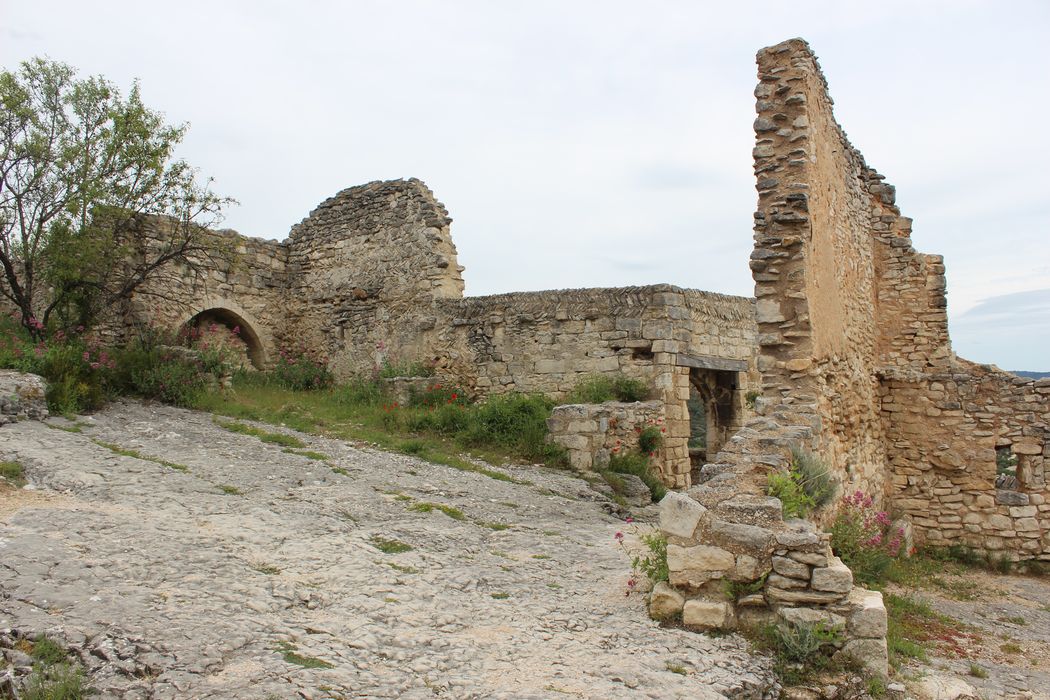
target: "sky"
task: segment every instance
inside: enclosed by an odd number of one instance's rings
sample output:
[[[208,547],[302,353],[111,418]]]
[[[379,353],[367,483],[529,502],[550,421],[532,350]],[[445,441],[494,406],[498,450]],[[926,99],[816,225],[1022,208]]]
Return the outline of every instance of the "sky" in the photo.
[[[946,256],[950,329],[957,354],[1007,369],[1050,371],[1050,226],[1042,212],[1050,197],[1050,145],[1040,125],[1050,111],[1045,49],[1050,42],[1050,2],[1038,1],[696,2],[398,0],[199,2],[0,0],[0,67],[13,70],[21,60],[42,55],[71,64],[83,75],[101,74],[126,89],[138,78],[147,105],[191,126],[178,154],[213,179],[216,192],[238,199],[223,224],[249,236],[280,239],[319,202],[346,187],[379,179],[419,177],[451,211],[453,233],[470,296],[520,290],[667,283],[730,294],[751,295],[752,214],[757,200],[751,166],[757,49],[800,35],[811,43],[828,78],[838,120],[867,161],[897,187],[897,204],[914,220],[913,243],[921,251]]]

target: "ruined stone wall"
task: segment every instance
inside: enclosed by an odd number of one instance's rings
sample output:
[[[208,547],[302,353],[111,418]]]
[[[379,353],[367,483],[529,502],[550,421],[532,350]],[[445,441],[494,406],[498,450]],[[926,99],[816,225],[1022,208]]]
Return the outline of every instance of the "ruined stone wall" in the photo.
[[[799,39],[760,51],[755,160],[759,199],[751,266],[755,276],[764,393],[760,410],[779,403],[813,416],[817,447],[848,488],[861,488],[912,517],[917,541],[932,544],[957,543],[1014,557],[1050,556],[1050,518],[1044,472],[1048,407],[1047,388],[993,368],[971,364],[952,355],[948,333],[943,258],[916,252],[911,243],[912,222],[895,207],[895,189],[867,164],[833,119],[826,83],[810,49]],[[1016,490],[995,490],[996,447],[1012,449],[1019,461]]]
[[[538,392],[559,396],[571,391],[581,380],[592,374],[621,374],[642,380],[653,387],[653,397],[666,405],[666,438],[657,461],[669,486],[689,486],[689,366],[683,363],[695,355],[735,361],[745,366],[739,391],[744,394],[750,386],[745,368],[754,366],[754,307],[750,299],[682,289],[667,284],[644,287],[564,290],[442,300],[436,304],[438,333],[432,352],[442,373],[481,395],[511,391]]]
[[[272,362],[286,323],[286,302],[288,245],[278,242],[242,236],[232,231],[209,231],[210,245],[215,252],[207,259],[194,260],[200,269],[195,271],[188,265],[170,265],[161,269],[143,284],[126,307],[115,311],[119,314],[101,324],[108,333],[119,334],[140,323],[177,330],[200,313],[214,309],[229,311],[231,323],[241,325],[245,339],[256,345],[259,366],[265,366]],[[148,217],[140,223],[140,232],[155,245],[164,245],[170,234],[171,221],[157,217]]]
[[[761,369],[766,401],[790,404],[820,417],[818,448],[844,484],[885,496],[885,438],[878,406],[875,244],[872,233],[886,215],[873,213],[873,196],[867,184],[874,178],[833,118],[826,83],[808,46],[799,39],[759,51],[755,161],[759,200],[751,265],[756,283]]]
[[[333,370],[340,376],[370,371],[385,361],[396,363],[423,360],[428,354],[436,323],[434,300],[461,297],[464,286],[449,228],[451,221],[445,208],[420,180],[411,179],[375,182],[341,191],[318,206],[305,220],[293,227],[289,237],[289,283],[288,294],[290,339],[326,354]]]
[[[627,454],[638,451],[640,431],[650,428],[663,428],[665,419],[665,405],[657,400],[633,403],[609,402],[598,404],[570,404],[555,407],[547,422],[550,440],[566,448],[571,468],[586,472],[607,466],[611,456]]]

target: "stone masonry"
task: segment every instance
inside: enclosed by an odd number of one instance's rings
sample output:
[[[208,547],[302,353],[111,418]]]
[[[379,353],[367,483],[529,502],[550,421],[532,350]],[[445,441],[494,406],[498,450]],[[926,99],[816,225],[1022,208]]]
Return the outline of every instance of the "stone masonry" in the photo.
[[[175,328],[201,319],[241,328],[253,365],[269,367],[281,349],[304,348],[324,357],[338,376],[372,372],[385,363],[429,362],[441,377],[478,397],[511,390],[562,396],[589,373],[621,374],[647,381],[665,419],[666,439],[654,461],[668,486],[681,488],[730,474],[738,494],[761,494],[766,471],[783,465],[791,446],[807,446],[832,466],[842,487],[870,492],[884,507],[910,517],[918,543],[959,544],[1013,558],[1050,558],[1050,506],[1047,479],[1050,382],[1024,379],[955,357],[948,338],[943,258],[914,251],[910,222],[895,205],[895,188],[865,162],[834,119],[826,82],[808,44],[797,38],[759,52],[754,158],[758,198],[750,265],[755,281],[755,300],[663,285],[609,289],[578,289],[465,298],[448,212],[420,180],[376,182],[344,190],[321,204],[280,243],[215,231],[216,242],[229,254],[197,276],[176,268],[122,310],[126,324],[149,322]],[[734,394],[725,405],[737,408],[723,429],[740,431],[709,449],[706,467],[689,463],[689,387],[712,385],[711,373],[720,373],[716,385]],[[996,462],[1016,462],[1016,479],[1003,481]],[[150,235],[163,235],[163,221],[143,222]],[[589,436],[595,451],[606,449],[607,437]],[[744,409],[749,393],[758,417]]]

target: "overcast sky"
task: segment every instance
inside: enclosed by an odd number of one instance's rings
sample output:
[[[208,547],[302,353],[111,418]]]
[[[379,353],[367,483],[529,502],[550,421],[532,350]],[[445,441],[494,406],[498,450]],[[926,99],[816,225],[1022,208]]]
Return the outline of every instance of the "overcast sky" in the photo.
[[[1001,1],[759,2],[477,1],[223,2],[73,2],[0,0],[0,66],[11,69],[28,56],[46,55],[127,86],[138,77],[147,104],[192,127],[179,154],[214,178],[216,190],[239,200],[225,224],[247,235],[280,239],[319,202],[343,188],[377,179],[419,176],[448,207],[469,294],[658,282],[741,295],[754,291],[747,263],[756,197],[751,168],[756,50],[797,35],[810,41],[829,80],[838,119],[867,160],[897,186],[901,211],[915,219],[913,239],[918,250],[946,255],[953,348],[962,356],[1008,368],[1050,371],[1050,239],[1045,212],[1050,201],[1050,149],[1043,124],[1050,109],[1045,51],[1050,42],[1050,3]]]

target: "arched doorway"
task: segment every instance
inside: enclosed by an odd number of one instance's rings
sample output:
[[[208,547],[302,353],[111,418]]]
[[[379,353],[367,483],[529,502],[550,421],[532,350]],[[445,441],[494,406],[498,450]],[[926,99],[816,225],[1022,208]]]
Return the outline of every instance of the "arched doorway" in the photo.
[[[213,307],[201,311],[192,317],[184,324],[184,328],[205,332],[214,327],[222,328],[234,335],[243,343],[248,360],[255,369],[265,369],[267,360],[265,350],[256,330],[239,314],[227,308],[219,307]]]

